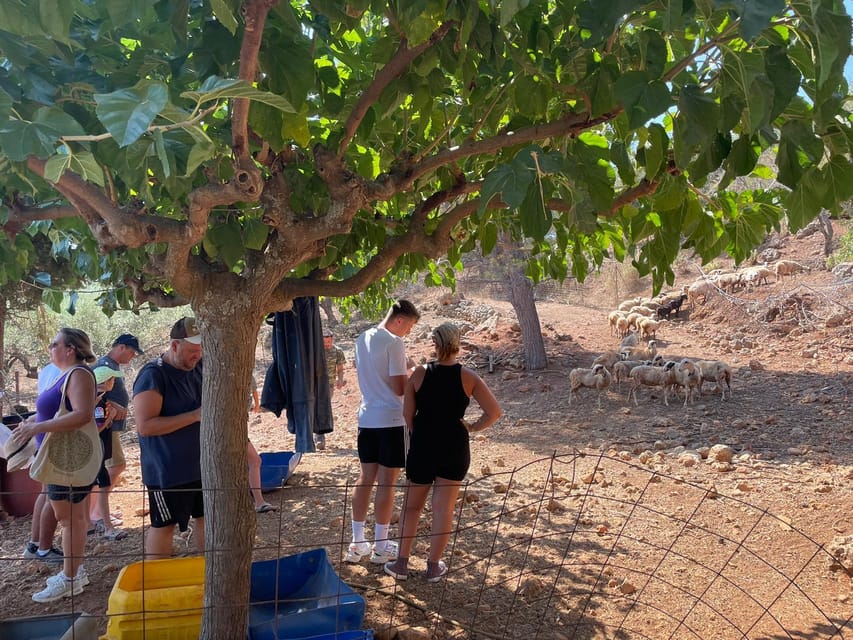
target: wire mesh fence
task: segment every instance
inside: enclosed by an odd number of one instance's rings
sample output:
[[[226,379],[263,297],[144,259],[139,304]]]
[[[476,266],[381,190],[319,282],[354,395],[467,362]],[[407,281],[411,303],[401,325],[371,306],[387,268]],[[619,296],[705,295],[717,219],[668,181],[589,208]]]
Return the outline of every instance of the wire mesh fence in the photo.
[[[444,580],[432,585],[421,577],[429,541],[429,505],[420,523],[407,582],[397,582],[377,565],[342,561],[350,540],[349,523],[352,482],[320,474],[296,475],[289,484],[265,496],[278,510],[259,518],[253,560],[257,562],[323,549],[341,580],[366,600],[364,626],[389,639],[396,630],[416,628],[433,638],[841,638],[853,636],[853,603],[840,596],[851,577],[826,545],[781,517],[736,495],[725,495],[710,485],[688,481],[612,455],[576,452],[541,458],[512,469],[491,470],[463,486],[445,559],[449,570]],[[47,607],[29,602],[30,595],[53,570],[19,555],[24,541],[6,522],[0,554],[4,616],[89,613],[97,618],[101,634],[109,627],[109,590],[123,566],[141,561],[145,530],[140,524],[121,545],[92,540],[86,549],[89,577],[100,586]],[[142,515],[147,507],[145,492],[117,489],[116,501]],[[179,557],[193,554],[193,532],[175,538]],[[205,503],[215,504],[219,491],[205,490]],[[152,621],[164,613],[151,611]],[[161,637],[152,625],[151,637]],[[176,604],[176,616],[185,606]]]

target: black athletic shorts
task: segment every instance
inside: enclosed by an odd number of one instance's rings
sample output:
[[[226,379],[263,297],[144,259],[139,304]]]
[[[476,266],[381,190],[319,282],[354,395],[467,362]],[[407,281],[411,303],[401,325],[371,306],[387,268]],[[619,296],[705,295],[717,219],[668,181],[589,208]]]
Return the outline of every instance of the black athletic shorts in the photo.
[[[148,486],[148,491],[150,506],[150,519],[152,528],[160,528],[177,524],[181,532],[187,531],[190,518],[200,518],[204,516],[204,506],[201,482],[200,481],[165,489],[153,486]]]
[[[470,450],[466,441],[460,446],[447,446],[440,450],[431,450],[427,448],[413,445],[410,449],[406,461],[406,476],[413,484],[432,484],[437,477],[453,481],[463,481],[470,466]]]
[[[360,428],[358,432],[358,438],[357,442],[359,459],[361,463],[376,463],[389,468],[404,468],[405,462],[404,426],[395,426],[384,428]]]

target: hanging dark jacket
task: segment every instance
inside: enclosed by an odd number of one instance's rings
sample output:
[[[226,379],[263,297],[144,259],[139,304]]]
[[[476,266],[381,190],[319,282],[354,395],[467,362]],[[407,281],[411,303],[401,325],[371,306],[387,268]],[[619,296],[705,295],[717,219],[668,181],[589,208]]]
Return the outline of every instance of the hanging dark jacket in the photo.
[[[332,410],[318,301],[316,297],[295,298],[291,311],[272,313],[266,320],[273,327],[272,344],[272,362],[267,371],[261,396],[261,406],[279,416],[286,410],[288,432],[295,434],[296,452],[303,453],[315,451],[313,435],[332,432]]]

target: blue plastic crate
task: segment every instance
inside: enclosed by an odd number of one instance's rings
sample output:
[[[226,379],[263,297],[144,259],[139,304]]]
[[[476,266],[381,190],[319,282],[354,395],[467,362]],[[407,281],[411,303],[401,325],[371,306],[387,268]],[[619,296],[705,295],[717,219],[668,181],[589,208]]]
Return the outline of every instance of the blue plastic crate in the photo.
[[[80,612],[75,613],[46,615],[34,617],[17,618],[0,621],[0,639],[5,640],[57,640],[72,627]]]
[[[328,559],[324,548],[276,559],[252,563],[248,636],[249,640],[274,640],[304,638],[355,640],[372,637],[372,632],[360,629],[365,613],[365,600],[340,579]]]
[[[374,637],[373,630],[369,629],[367,630],[356,630],[337,633],[332,633],[315,636],[306,637],[297,639],[298,640],[373,640]]]
[[[288,451],[289,452],[272,452],[260,454],[261,464],[261,470],[260,474],[261,484],[261,489],[263,492],[272,491],[281,488],[289,479],[301,458],[301,454]]]

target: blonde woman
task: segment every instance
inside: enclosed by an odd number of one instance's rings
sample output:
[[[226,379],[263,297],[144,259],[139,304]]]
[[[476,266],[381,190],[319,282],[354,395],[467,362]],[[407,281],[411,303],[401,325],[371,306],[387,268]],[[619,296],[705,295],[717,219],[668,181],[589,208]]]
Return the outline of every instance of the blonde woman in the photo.
[[[438,582],[448,570],[441,558],[448,543],[452,529],[457,496],[470,464],[469,433],[486,429],[495,423],[502,413],[497,401],[483,380],[474,371],[457,363],[461,337],[459,329],[450,322],[433,329],[432,338],[436,351],[436,361],[417,367],[406,385],[404,397],[404,418],[411,440],[406,461],[407,486],[401,519],[402,532],[397,561],[384,564],[384,571],[398,580],[406,580],[408,576],[408,560],[417,531],[418,523],[429,492],[432,487],[432,519],[430,537],[430,548],[425,577],[428,582]],[[473,423],[465,422],[464,415],[472,396],[484,413]]]
[[[22,443],[37,435],[80,429],[93,420],[96,398],[96,386],[94,376],[85,364],[95,361],[89,337],[80,329],[62,328],[49,345],[50,361],[61,371],[57,380],[38,396],[36,403],[37,413],[14,430],[12,437]],[[87,498],[94,482],[94,476],[87,486],[45,485],[47,497],[58,521],[62,525],[63,571],[47,579],[47,587],[31,596],[38,603],[46,603],[81,593],[89,581],[82,563],[87,536],[88,510]],[[66,413],[55,418],[59,408],[66,379]],[[90,454],[100,457],[103,452],[97,451]]]

